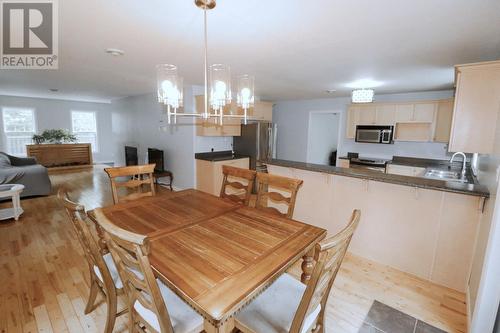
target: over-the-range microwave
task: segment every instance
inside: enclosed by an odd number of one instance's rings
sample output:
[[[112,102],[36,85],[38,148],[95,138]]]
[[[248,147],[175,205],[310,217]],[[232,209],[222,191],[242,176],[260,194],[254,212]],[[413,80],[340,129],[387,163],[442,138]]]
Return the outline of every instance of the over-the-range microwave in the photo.
[[[357,125],[356,128],[355,142],[368,143],[391,144],[393,143],[393,134],[394,126],[369,125]]]

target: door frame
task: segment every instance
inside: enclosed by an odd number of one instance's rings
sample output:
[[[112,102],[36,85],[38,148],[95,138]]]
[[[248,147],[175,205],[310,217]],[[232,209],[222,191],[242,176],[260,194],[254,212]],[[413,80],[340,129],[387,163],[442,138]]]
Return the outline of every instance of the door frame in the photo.
[[[306,162],[309,163],[310,141],[309,135],[311,128],[311,120],[314,114],[337,114],[339,117],[338,129],[337,138],[337,152],[339,152],[340,148],[342,145],[342,141],[341,141],[343,137],[341,133],[342,123],[343,119],[342,115],[342,111],[338,110],[312,110],[314,111],[309,111],[307,129],[307,133],[306,156]]]

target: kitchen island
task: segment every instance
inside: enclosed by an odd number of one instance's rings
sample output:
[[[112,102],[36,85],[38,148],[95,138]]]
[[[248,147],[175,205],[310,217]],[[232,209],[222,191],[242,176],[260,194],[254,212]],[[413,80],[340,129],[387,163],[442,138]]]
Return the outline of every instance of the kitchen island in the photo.
[[[327,229],[330,235],[343,229],[353,209],[360,209],[362,213],[360,225],[352,241],[350,251],[355,254],[398,269],[445,286],[464,292],[467,284],[470,271],[475,241],[485,201],[489,194],[486,188],[478,184],[464,184],[414,177],[387,174],[359,169],[343,168],[280,160],[270,160],[266,162],[269,173],[301,179],[304,183],[297,196],[294,218]]]

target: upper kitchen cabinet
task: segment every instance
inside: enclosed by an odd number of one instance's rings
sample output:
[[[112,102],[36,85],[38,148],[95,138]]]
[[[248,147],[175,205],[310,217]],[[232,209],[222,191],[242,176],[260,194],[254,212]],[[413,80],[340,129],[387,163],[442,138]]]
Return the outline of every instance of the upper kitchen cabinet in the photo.
[[[471,153],[480,153],[487,154],[493,151],[496,124],[500,108],[500,61],[487,62],[461,65],[456,66],[456,75],[455,79],[456,89],[453,117],[449,149],[450,153],[459,151]]]
[[[453,115],[453,110],[454,100],[451,99],[439,101],[437,107],[436,122],[434,134],[434,139],[433,141],[437,142],[448,143],[450,139],[451,126]]]
[[[208,122],[204,122],[200,119],[197,119],[197,136],[241,136],[241,119],[237,118],[225,118],[222,126],[215,124],[214,121]],[[272,120],[273,102],[256,101],[253,107],[248,109],[247,114],[251,118],[262,121],[267,121],[271,122]],[[223,113],[228,114],[243,115],[244,111],[233,101],[230,105],[226,105]],[[203,106],[204,100],[204,96],[200,95],[201,96],[195,96],[196,108],[197,113],[203,113],[204,109]]]
[[[426,122],[430,123],[434,122],[434,120],[437,102],[435,101],[430,101],[428,102],[421,102],[398,104],[396,106],[396,122]]]
[[[395,134],[394,138],[396,141],[437,142],[448,142],[450,134],[453,99],[447,100],[432,100],[413,102],[372,103],[364,105],[352,104],[348,110],[347,119],[346,138],[354,138],[357,125],[386,125],[394,126]]]
[[[378,104],[380,105],[376,105],[376,124],[379,125],[393,125],[394,123],[395,116],[396,112],[396,106],[392,104]]]
[[[231,118],[227,118],[223,120],[223,126],[217,124],[214,118],[207,122],[197,118],[196,135],[199,136],[241,136],[241,120],[236,118],[232,119]],[[204,112],[204,95],[195,96],[196,108],[196,112],[200,114]],[[231,105],[227,105],[224,109],[224,114],[236,114],[237,110],[233,106],[233,102]]]
[[[273,104],[272,102],[256,101],[254,107],[249,110],[249,114],[254,118],[258,120],[267,121],[272,122]]]

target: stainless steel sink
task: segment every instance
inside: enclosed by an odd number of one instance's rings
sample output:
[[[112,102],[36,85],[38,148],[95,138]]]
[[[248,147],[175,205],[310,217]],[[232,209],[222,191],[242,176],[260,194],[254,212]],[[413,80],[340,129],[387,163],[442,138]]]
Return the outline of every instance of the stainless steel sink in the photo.
[[[427,169],[424,175],[425,178],[435,179],[447,181],[459,182],[464,183],[468,183],[468,179],[467,178],[463,178],[461,177],[461,173],[459,172],[448,170],[431,169]]]

